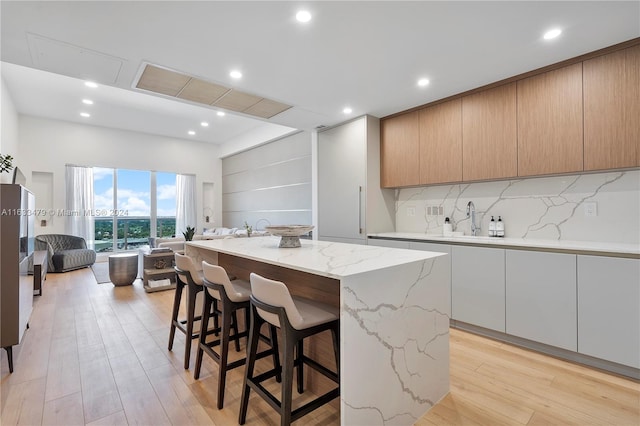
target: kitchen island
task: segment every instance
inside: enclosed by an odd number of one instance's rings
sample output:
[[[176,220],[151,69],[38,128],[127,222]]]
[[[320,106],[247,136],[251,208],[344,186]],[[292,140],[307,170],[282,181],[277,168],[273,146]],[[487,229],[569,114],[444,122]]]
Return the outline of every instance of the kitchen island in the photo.
[[[194,258],[220,264],[230,273],[246,280],[250,271],[285,282],[292,293],[340,306],[341,348],[341,395],[340,399],[341,425],[373,425],[380,424],[411,425],[449,392],[449,361],[450,271],[446,254],[360,245],[303,240],[301,248],[278,248],[279,237],[260,237],[190,242],[186,244],[186,254]],[[326,360],[332,348],[320,342],[309,352]]]

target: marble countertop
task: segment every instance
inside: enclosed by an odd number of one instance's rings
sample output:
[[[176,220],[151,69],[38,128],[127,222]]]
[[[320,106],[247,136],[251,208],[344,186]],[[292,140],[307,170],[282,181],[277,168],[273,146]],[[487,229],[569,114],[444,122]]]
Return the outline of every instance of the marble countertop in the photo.
[[[387,239],[418,240],[421,241],[442,242],[465,245],[494,246],[507,248],[511,247],[516,248],[527,248],[563,252],[574,252],[579,254],[616,255],[627,257],[640,258],[640,245],[633,244],[581,241],[559,240],[526,239],[520,238],[497,238],[482,236],[476,237],[472,236],[446,237],[436,234],[411,233],[403,232],[390,232],[382,233],[368,234],[368,237]]]
[[[187,245],[196,248],[202,248],[271,264],[327,277],[339,279],[349,276],[411,263],[422,261],[444,255],[439,253],[411,250],[311,240],[301,240],[302,248],[278,248],[280,237],[261,237],[259,238],[242,238],[188,242]]]

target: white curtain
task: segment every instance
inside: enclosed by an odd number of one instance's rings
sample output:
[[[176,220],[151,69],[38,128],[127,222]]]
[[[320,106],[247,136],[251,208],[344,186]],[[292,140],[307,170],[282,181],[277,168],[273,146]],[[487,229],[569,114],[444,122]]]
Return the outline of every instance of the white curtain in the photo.
[[[84,238],[89,248],[94,248],[94,219],[92,214],[94,207],[94,198],[93,169],[89,167],[73,166],[67,164],[65,173],[66,187],[67,233]]]
[[[196,179],[195,175],[188,175],[176,174],[176,236],[181,236],[188,226],[195,228],[197,224],[196,207]]]

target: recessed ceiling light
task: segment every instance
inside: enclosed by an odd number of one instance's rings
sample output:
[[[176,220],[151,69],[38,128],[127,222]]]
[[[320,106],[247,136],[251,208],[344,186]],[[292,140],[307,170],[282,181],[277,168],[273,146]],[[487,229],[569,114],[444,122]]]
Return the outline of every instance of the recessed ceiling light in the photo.
[[[219,117],[225,116],[225,112],[222,111],[218,111],[217,114],[217,116],[221,116]]]
[[[305,23],[308,22],[311,20],[311,16],[310,12],[302,10],[302,11],[297,12],[296,17],[297,21]]]
[[[352,108],[348,107],[346,107],[343,109],[343,113],[348,114],[352,113]]]
[[[83,99],[82,102],[84,104],[88,105],[92,105],[95,103],[91,100],[87,99]]]
[[[191,130],[187,132],[189,133],[188,134],[192,136],[196,134],[196,132],[192,130]]]
[[[91,116],[90,114],[85,112],[81,112],[80,115],[83,117],[87,118]]]
[[[85,86],[92,88],[96,88],[98,87],[97,83],[89,81],[87,81],[86,83],[85,81]]]
[[[562,30],[558,28],[547,31],[543,36],[545,40],[550,40],[555,38],[559,36],[562,32]]]
[[[429,85],[430,82],[429,79],[424,78],[420,78],[417,83],[419,87],[424,87],[428,85]]]
[[[204,122],[204,121],[200,123],[202,127],[208,127],[209,125],[209,123],[208,122]]]
[[[238,79],[242,77],[242,73],[241,72],[237,70],[232,70],[229,75],[233,78],[236,79]]]

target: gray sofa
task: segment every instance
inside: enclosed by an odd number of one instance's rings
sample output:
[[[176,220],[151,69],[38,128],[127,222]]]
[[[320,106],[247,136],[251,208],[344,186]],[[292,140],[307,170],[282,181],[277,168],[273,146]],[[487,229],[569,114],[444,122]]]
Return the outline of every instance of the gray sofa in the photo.
[[[93,265],[96,259],[96,251],[87,248],[86,241],[82,238],[77,236],[57,234],[38,235],[35,239],[35,250],[44,250],[48,251],[48,272],[64,272]]]

